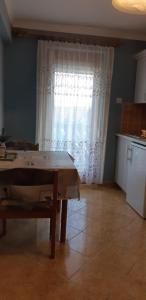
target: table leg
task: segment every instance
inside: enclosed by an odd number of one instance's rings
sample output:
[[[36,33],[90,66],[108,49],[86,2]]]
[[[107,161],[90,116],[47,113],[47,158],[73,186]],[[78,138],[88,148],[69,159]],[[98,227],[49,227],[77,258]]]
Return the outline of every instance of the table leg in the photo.
[[[65,243],[66,237],[66,232],[67,216],[67,208],[68,200],[62,200],[62,204],[61,219],[61,230],[60,241],[61,243]]]

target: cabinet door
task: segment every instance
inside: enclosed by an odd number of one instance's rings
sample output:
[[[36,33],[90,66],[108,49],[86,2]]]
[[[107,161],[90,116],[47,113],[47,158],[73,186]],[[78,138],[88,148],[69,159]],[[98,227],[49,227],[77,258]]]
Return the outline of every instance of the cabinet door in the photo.
[[[117,145],[117,149],[116,166],[116,174],[115,178],[116,182],[121,188],[122,190],[126,192],[127,190],[127,170],[128,166],[127,165],[127,161],[128,149],[129,149],[131,144],[129,140],[123,137],[118,137]]]
[[[132,146],[132,152],[131,159],[128,160],[128,166],[127,187],[127,198],[126,196],[127,201],[141,216],[146,217],[145,193],[146,189],[146,149],[145,147],[137,146]]]
[[[140,57],[137,62],[137,69],[136,78],[135,95],[135,102],[138,103],[146,103],[146,56],[142,57]]]

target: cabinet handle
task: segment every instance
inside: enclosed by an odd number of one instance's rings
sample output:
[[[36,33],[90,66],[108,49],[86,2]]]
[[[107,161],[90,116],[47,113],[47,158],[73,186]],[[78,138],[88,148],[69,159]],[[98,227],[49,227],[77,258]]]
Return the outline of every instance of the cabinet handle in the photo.
[[[127,160],[132,161],[132,152],[133,154],[132,148],[127,148]]]

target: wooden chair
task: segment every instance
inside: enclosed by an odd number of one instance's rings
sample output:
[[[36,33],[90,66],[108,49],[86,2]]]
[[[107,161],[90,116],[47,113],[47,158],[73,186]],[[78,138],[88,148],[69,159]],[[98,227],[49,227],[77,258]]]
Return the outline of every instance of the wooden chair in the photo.
[[[6,148],[9,150],[17,150],[32,151],[39,151],[39,144],[34,144],[30,142],[26,141],[8,141],[6,144]]]
[[[22,168],[18,168],[16,169],[12,169],[8,170],[0,171],[0,185],[4,190],[3,196],[0,200],[0,219],[2,219],[3,230],[2,231],[2,236],[6,234],[6,220],[9,219],[34,218],[50,218],[50,230],[51,252],[51,258],[55,258],[55,244],[56,222],[57,201],[58,191],[58,171],[52,171],[36,169]],[[33,202],[22,201],[22,199],[12,196],[11,190],[15,185],[21,188],[30,187],[42,186],[42,191],[44,186],[51,184],[52,189],[51,190],[51,196],[45,197],[45,201],[41,201],[37,199]]]

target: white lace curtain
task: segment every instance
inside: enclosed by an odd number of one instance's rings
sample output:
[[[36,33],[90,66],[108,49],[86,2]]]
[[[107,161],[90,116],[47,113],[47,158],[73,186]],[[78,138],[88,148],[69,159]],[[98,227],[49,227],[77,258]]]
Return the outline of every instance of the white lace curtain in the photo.
[[[110,91],[112,75],[114,55],[114,49],[110,47],[91,46],[87,45],[46,41],[38,41],[38,63],[37,96],[37,127],[36,138],[42,150],[59,150],[68,151],[75,159],[75,164],[78,169],[82,182],[89,183],[102,183],[105,152],[105,148],[109,107]]]

